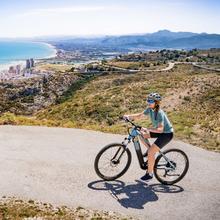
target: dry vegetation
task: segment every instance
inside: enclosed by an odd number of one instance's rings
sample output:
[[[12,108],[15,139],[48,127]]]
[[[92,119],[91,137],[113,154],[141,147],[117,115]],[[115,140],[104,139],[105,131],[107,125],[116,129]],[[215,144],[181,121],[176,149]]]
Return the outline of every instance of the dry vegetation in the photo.
[[[35,70],[38,71],[36,70],[47,71],[53,71],[66,72],[64,71],[68,70],[74,66],[74,65],[58,64],[50,64],[48,63],[44,64],[45,63],[36,65]]]
[[[141,72],[133,74],[117,73],[111,73],[94,77],[82,83],[78,86],[71,87],[62,97],[57,100],[57,103],[39,112],[32,117],[15,116],[9,113],[4,114],[0,119],[0,124],[42,125],[53,126],[74,127],[98,130],[106,132],[119,133],[126,133],[125,123],[119,120],[119,116],[128,113],[133,113],[142,111],[146,106],[145,99],[147,94],[153,91],[159,92],[164,98],[162,105],[163,109],[166,111],[174,126],[175,132],[175,137],[194,144],[201,147],[220,152],[220,139],[219,135],[220,124],[219,120],[220,116],[219,110],[220,104],[220,93],[219,89],[220,81],[220,76],[215,72],[208,71],[195,68],[191,65],[178,65],[168,72]],[[147,126],[151,123],[146,117],[146,120],[138,121],[142,125]]]
[[[11,198],[2,198],[0,201],[0,219],[3,220],[73,220],[77,219],[82,220],[113,220],[111,219],[118,220],[132,220],[133,218],[128,216],[124,216],[118,213],[109,211],[104,211],[92,210],[86,209],[80,206],[74,209],[68,208],[67,206],[55,207],[50,204],[46,203],[42,203],[33,201],[34,200],[24,201],[19,199]]]
[[[129,69],[141,69],[154,70],[158,70],[166,68],[169,65],[163,62],[153,61],[155,62],[139,61],[141,62],[127,61],[114,61],[116,62],[110,61],[112,62],[108,62],[108,65],[122,68]]]

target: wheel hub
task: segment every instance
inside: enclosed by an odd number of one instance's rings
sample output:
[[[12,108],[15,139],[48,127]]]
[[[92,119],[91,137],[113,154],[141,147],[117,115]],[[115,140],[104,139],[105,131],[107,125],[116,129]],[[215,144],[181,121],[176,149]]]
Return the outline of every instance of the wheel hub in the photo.
[[[119,160],[113,160],[110,162],[114,165],[115,165],[119,164]]]
[[[167,163],[166,166],[167,168],[171,168],[175,169],[176,167],[176,163],[172,161],[171,161]]]

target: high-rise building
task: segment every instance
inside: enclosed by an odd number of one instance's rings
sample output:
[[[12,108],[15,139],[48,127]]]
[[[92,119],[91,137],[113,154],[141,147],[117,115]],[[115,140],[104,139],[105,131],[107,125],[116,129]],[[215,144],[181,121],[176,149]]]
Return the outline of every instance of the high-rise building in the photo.
[[[16,74],[19,75],[21,71],[21,65],[16,65]]]
[[[34,59],[32,57],[30,60],[30,67],[34,67]]]
[[[26,61],[26,69],[30,69],[31,65],[30,60],[28,58]]]
[[[14,67],[15,66],[10,66],[9,69],[9,71],[7,72],[11,73],[15,73],[16,71]]]

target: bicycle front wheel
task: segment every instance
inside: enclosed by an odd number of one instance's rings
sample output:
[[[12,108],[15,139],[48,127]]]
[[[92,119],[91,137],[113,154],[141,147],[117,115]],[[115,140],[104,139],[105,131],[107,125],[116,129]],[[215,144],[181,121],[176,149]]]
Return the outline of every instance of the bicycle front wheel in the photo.
[[[178,149],[168,149],[158,156],[155,162],[154,171],[155,176],[157,180],[163,184],[167,185],[171,185],[176,183],[180,181],[186,174],[188,170],[189,166],[189,161],[187,155],[182,151]]]
[[[131,153],[128,148],[127,150],[124,145],[119,143],[113,143],[104,147],[97,155],[95,159],[94,166],[97,175],[104,180],[114,180],[122,176],[128,169],[131,163]]]

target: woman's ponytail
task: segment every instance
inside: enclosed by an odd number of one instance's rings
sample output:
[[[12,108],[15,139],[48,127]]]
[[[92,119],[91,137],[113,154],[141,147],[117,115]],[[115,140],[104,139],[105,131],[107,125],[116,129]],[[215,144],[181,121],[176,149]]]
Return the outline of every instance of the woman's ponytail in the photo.
[[[160,101],[155,101],[155,105],[154,109],[155,113],[155,121],[157,119],[157,115],[160,108]]]

